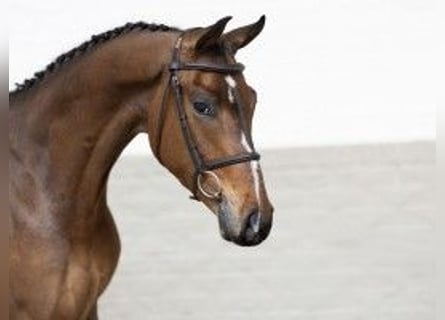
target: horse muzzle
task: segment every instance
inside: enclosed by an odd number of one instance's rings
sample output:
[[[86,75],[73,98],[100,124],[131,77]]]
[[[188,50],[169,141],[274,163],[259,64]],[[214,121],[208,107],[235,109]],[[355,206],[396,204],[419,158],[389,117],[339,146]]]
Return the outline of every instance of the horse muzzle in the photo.
[[[235,214],[226,203],[223,202],[219,209],[218,216],[220,231],[223,238],[236,244],[242,246],[254,246],[259,244],[266,239],[270,232],[272,225],[272,217],[273,209],[271,206],[269,210],[254,208],[252,208],[245,213]]]

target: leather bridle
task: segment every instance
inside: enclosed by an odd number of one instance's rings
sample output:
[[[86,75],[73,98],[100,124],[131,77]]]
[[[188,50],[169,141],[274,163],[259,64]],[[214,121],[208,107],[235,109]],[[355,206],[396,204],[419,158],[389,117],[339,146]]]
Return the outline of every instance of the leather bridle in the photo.
[[[243,73],[244,67],[241,63],[225,64],[217,64],[205,62],[182,62],[180,57],[183,34],[178,37],[174,48],[171,62],[168,67],[169,73],[169,80],[166,89],[165,89],[157,125],[157,134],[155,142],[155,154],[161,163],[160,147],[162,142],[162,136],[169,92],[170,88],[174,91],[176,109],[182,132],[184,139],[195,169],[194,173],[191,199],[198,200],[198,191],[206,197],[217,200],[221,199],[222,189],[219,178],[213,170],[241,163],[252,161],[259,160],[260,156],[255,150],[250,133],[248,129],[243,110],[243,104],[240,96],[236,88],[229,87],[234,98],[234,102],[239,120],[241,129],[246,138],[247,143],[251,151],[219,158],[208,161],[204,160],[194,139],[193,138],[184,107],[182,90],[180,81],[178,76],[179,72],[194,70],[205,72],[212,72],[227,75]],[[214,180],[218,186],[217,190],[212,192],[205,189],[202,184],[202,177],[207,176]]]

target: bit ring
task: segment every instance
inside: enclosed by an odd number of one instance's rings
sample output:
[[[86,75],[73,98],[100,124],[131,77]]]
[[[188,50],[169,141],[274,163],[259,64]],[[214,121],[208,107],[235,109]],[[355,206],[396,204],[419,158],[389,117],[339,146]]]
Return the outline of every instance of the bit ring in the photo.
[[[221,182],[217,174],[212,171],[203,171],[198,174],[197,179],[197,186],[199,191],[206,197],[210,199],[218,199],[220,198],[222,193],[222,189]],[[217,191],[213,192],[206,190],[205,189],[202,184],[202,178],[206,175],[210,177],[215,181],[218,186]]]

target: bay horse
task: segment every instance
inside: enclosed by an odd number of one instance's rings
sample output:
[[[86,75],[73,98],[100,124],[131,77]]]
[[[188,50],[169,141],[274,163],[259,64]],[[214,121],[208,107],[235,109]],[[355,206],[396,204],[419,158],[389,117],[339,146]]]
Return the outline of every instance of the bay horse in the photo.
[[[257,22],[228,32],[224,31],[230,17],[223,18],[210,26],[184,30],[141,22],[128,24],[93,37],[82,45],[60,56],[43,71],[26,81],[10,94],[9,124],[10,168],[10,319],[97,319],[97,301],[111,279],[118,261],[120,246],[117,230],[107,203],[107,182],[111,168],[126,145],[139,133],[148,134],[150,146],[155,156],[192,194],[192,198],[202,202],[217,216],[222,237],[238,245],[249,246],[257,245],[267,237],[271,228],[273,208],[267,195],[259,162],[251,137],[252,119],[257,95],[242,76],[243,65],[235,61],[236,52],[251,42],[263,29],[266,20],[263,15]]]

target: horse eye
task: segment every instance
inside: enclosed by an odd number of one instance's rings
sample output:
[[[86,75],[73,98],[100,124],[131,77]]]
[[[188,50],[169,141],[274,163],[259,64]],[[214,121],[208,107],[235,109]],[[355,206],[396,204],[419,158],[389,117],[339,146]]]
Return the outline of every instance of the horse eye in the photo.
[[[194,109],[200,114],[210,116],[214,114],[214,108],[209,104],[205,102],[201,101],[196,101],[198,102],[194,102],[193,105]]]

